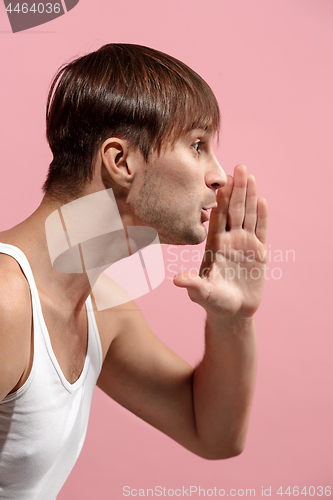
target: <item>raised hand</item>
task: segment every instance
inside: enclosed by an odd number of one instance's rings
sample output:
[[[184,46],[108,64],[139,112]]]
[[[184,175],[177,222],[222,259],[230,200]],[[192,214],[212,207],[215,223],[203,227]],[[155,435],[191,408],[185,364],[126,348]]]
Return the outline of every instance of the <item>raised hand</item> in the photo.
[[[228,183],[217,191],[217,198],[218,206],[212,210],[205,252],[200,270],[199,276],[189,273],[178,274],[174,279],[175,285],[187,288],[190,298],[205,308],[207,312],[222,316],[232,316],[236,314],[246,317],[251,317],[259,306],[262,294],[265,278],[265,271],[267,259],[266,240],[268,213],[266,200],[262,198],[257,199],[256,184],[254,177],[248,174],[245,165],[236,165],[234,172],[234,177],[228,176]]]

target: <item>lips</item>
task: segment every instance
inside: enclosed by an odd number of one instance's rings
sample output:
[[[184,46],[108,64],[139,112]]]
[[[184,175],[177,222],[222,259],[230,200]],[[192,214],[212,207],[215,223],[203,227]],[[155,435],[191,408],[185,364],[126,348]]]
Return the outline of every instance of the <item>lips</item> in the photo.
[[[208,207],[202,209],[201,214],[202,212],[202,222],[206,222],[210,220],[210,214],[212,209],[217,207],[217,202],[214,203],[214,204]]]
[[[208,222],[210,218],[210,209],[205,209],[203,208],[201,212],[202,215],[201,216],[202,222]]]

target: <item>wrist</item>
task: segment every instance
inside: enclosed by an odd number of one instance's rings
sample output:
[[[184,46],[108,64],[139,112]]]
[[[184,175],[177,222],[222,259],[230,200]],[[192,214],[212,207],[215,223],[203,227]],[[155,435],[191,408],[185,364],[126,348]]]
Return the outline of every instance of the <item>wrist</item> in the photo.
[[[254,320],[254,315],[251,316],[247,316],[238,312],[233,315],[221,315],[209,312],[207,314],[207,318],[206,322],[208,327],[215,330],[219,330],[235,332],[246,331],[251,330],[255,327]]]

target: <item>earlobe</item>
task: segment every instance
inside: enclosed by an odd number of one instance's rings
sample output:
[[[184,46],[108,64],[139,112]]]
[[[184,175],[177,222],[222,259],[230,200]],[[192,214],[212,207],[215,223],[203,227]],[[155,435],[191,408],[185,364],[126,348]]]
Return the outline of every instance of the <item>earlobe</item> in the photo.
[[[133,174],[128,164],[129,148],[128,141],[117,138],[108,138],[103,144],[101,148],[101,153],[103,164],[109,176],[119,185],[126,188],[129,188],[133,179]]]

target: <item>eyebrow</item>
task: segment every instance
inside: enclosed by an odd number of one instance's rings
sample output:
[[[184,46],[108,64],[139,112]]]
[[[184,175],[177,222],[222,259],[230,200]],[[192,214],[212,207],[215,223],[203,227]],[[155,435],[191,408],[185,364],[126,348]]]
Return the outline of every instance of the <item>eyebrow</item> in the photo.
[[[203,128],[196,128],[192,129],[185,135],[190,136],[198,134],[199,135],[210,136],[213,138],[215,134],[214,131],[202,129]]]

